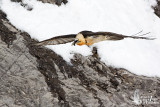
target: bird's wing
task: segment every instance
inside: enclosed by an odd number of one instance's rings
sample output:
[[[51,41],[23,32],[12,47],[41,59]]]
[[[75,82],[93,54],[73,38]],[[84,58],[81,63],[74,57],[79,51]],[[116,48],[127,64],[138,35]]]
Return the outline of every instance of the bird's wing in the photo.
[[[125,38],[127,36],[119,34],[111,32],[97,32],[95,33],[101,35],[105,36],[106,40],[121,40]]]
[[[74,41],[76,36],[76,34],[70,34],[68,35],[57,36],[40,42],[34,45],[52,45],[63,44]]]
[[[84,36],[85,37],[89,37],[96,38],[100,36],[104,36],[105,38],[105,40],[119,40],[124,39],[125,35],[124,37],[123,35],[110,32],[96,32],[86,31],[82,31],[82,33]]]
[[[138,36],[128,36],[120,34],[109,32],[89,32],[85,35],[90,36],[97,38],[95,37],[100,36],[105,36],[105,39],[108,40],[121,40],[125,38],[129,38],[138,39],[142,39],[153,40],[156,38],[143,37],[141,36],[148,34],[150,33],[148,33]]]

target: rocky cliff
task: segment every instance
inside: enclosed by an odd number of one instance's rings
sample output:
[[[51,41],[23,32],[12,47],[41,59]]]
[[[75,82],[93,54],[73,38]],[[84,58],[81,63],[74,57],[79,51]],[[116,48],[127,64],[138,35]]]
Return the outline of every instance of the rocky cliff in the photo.
[[[9,22],[6,18],[6,14],[0,11],[0,73],[0,107],[137,107],[135,106],[144,107],[158,107],[160,104],[160,78],[154,78],[142,76],[137,76],[122,68],[120,69],[113,67],[108,66],[101,62],[95,50],[92,56],[85,57],[79,54],[75,54],[70,64],[64,61],[63,58],[51,50],[44,47],[36,46],[31,44],[38,42],[31,38],[30,35],[17,29],[12,25]]]

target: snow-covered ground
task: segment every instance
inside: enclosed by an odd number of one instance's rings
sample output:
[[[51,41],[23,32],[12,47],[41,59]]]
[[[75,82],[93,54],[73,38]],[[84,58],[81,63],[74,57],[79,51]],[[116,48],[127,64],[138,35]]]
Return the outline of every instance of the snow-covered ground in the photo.
[[[69,0],[69,3],[60,7],[50,4],[39,2],[35,0],[23,0],[24,3],[33,8],[33,10],[29,11],[18,3],[14,3],[9,0],[1,0],[1,8],[7,15],[7,17],[13,25],[15,25],[17,28],[27,32],[34,38],[39,40],[39,41],[60,35],[77,33],[83,30],[100,31],[106,31],[113,32],[126,35],[132,35],[142,30],[144,33],[151,32],[148,36],[156,37],[158,39],[152,41],[146,40],[125,39],[120,41],[106,41],[94,44],[94,46],[98,47],[98,52],[100,56],[102,61],[109,65],[113,66],[127,69],[132,72],[139,75],[154,76],[160,76],[160,19],[155,15],[153,9],[150,7],[156,4],[156,0]],[[66,44],[51,46],[46,46],[52,49],[57,53],[61,55],[65,60],[69,62],[73,55],[73,53],[79,53],[86,56],[91,54],[91,48],[84,46],[71,46],[71,42]]]

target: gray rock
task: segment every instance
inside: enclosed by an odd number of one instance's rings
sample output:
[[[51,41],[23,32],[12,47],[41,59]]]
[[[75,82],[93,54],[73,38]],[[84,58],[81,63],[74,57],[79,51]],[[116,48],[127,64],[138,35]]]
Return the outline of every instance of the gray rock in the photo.
[[[55,4],[59,6],[63,3],[64,4],[65,4],[69,1],[67,0],[38,0],[41,1],[44,3],[48,3]]]
[[[139,107],[158,107],[160,102],[160,81],[158,77],[154,77],[137,76],[122,68],[116,68],[108,66],[101,62],[94,48],[94,55],[85,57],[77,53],[71,61],[71,64],[64,61],[63,58],[51,50],[44,47],[37,46],[33,45],[38,41],[32,39],[26,32],[22,32],[17,29],[9,23],[4,13],[0,10],[0,37],[1,35],[0,44],[0,107],[6,106],[13,107]],[[135,102],[140,103],[137,106]]]
[[[42,1],[44,3],[48,3],[55,4],[59,6],[63,3],[64,4],[68,3],[68,0],[39,0],[37,1]],[[22,6],[27,7],[28,7],[28,4],[23,3],[23,0],[10,0],[13,2],[20,2]],[[31,8],[30,8],[31,10],[33,9]]]
[[[160,17],[160,0],[157,0],[157,5],[154,7],[153,7],[156,15],[159,17]]]
[[[18,30],[11,25],[7,21],[4,17],[1,17],[0,22],[0,31],[1,29],[0,37],[1,35],[0,44],[0,107],[28,107],[36,107],[41,106],[43,107],[47,105],[49,107],[53,107],[53,102],[52,104],[53,99],[52,95],[47,84],[46,84],[44,76],[38,71],[37,66],[36,58],[29,54],[29,50],[23,42],[24,41],[23,36],[20,35]],[[0,10],[0,15],[4,14]],[[11,40],[12,44],[9,44]]]

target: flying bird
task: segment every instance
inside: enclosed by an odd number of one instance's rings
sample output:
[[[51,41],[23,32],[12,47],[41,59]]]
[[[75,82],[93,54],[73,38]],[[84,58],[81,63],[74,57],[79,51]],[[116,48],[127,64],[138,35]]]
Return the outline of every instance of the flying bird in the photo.
[[[37,45],[53,45],[64,44],[69,42],[73,42],[72,45],[81,45],[79,46],[84,45],[90,46],[93,45],[95,43],[102,42],[100,41],[111,40],[115,41],[117,40],[121,40],[125,38],[141,39],[152,40],[156,38],[141,37],[144,35],[148,34],[148,33],[137,36],[134,36],[142,32],[141,30],[139,33],[138,33],[132,36],[128,36],[120,34],[109,32],[98,32],[86,31],[82,31],[77,34],[71,34],[58,36],[42,41],[36,44]]]

